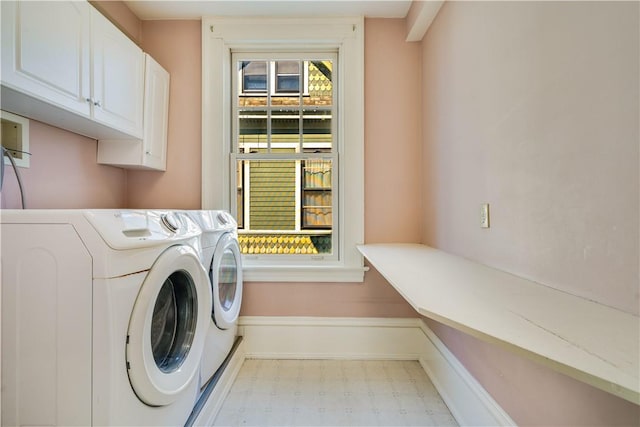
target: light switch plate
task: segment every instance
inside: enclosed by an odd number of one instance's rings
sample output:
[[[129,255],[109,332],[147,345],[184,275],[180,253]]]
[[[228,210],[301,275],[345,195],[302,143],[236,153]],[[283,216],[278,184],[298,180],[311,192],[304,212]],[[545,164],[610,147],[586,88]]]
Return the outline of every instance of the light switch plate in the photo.
[[[480,224],[481,228],[490,228],[489,204],[487,203],[481,205],[480,218]]]

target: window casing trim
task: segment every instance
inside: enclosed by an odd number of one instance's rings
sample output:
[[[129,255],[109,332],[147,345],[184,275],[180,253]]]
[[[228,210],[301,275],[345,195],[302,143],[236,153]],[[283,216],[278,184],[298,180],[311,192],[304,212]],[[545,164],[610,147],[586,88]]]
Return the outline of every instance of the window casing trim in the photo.
[[[363,258],[355,246],[364,242],[364,19],[360,17],[341,17],[343,18],[281,19],[258,18],[254,19],[220,18],[203,18],[202,23],[202,209],[230,209],[231,203],[230,167],[231,111],[230,87],[232,79],[231,51],[263,51],[267,49],[279,52],[294,51],[337,50],[341,79],[338,83],[338,121],[342,124],[339,128],[338,139],[340,160],[337,204],[340,208],[337,217],[339,260],[307,259],[275,259],[267,261],[244,258],[245,281],[287,281],[340,282],[345,281],[362,282],[365,270]]]

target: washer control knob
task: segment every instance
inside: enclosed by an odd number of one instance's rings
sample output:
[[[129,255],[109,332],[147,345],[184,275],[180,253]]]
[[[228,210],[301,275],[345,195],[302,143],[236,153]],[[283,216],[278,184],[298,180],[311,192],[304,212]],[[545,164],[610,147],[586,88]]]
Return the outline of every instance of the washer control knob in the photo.
[[[176,218],[175,214],[170,212],[162,215],[161,218],[162,225],[169,231],[173,233],[175,233],[179,228],[179,220]]]

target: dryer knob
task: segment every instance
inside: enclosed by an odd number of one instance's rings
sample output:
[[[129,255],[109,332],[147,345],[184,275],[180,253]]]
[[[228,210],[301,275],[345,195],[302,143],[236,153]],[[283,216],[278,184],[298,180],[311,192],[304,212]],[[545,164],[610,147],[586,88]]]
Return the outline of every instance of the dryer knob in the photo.
[[[217,218],[220,223],[224,225],[227,225],[229,222],[225,215],[222,213],[218,213]]]
[[[175,233],[179,228],[179,221],[173,213],[166,213],[161,216],[162,225],[169,231],[173,233]]]

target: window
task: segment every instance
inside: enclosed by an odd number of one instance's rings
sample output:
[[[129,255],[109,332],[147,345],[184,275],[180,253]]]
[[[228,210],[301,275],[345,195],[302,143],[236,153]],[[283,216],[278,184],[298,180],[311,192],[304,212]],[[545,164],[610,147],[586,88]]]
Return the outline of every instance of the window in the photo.
[[[273,54],[237,53],[232,53],[232,64],[237,70],[232,77],[233,99],[232,131],[233,135],[231,155],[237,181],[237,205],[230,208],[240,223],[239,239],[243,255],[319,255],[336,258],[333,241],[333,200],[334,186],[339,177],[332,167],[337,163],[336,135],[333,117],[335,113],[334,92],[337,74],[333,72],[336,62],[335,52],[315,53],[290,52],[286,55],[288,59],[274,59]],[[261,92],[247,90],[247,70],[262,70],[267,73],[262,80],[268,82]],[[300,70],[307,70],[305,79],[301,79]],[[260,58],[266,55],[269,59]]]
[[[222,208],[231,211],[238,221],[246,281],[362,281],[364,270],[356,245],[363,242],[364,219],[363,150],[363,18],[287,20],[215,18],[203,20],[203,128],[202,199],[204,209]]]

